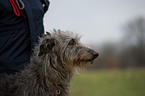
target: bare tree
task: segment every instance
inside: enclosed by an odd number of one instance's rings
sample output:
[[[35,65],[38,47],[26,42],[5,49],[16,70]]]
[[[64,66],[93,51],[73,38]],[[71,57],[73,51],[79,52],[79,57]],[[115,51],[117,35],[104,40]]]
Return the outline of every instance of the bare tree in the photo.
[[[127,55],[125,56],[123,57],[126,57],[127,60],[128,58],[130,61],[134,61],[132,62],[136,64],[134,65],[141,66],[145,66],[145,47],[144,49],[145,45],[145,19],[143,18],[139,18],[135,20],[128,23],[124,28],[125,32],[126,32],[125,41],[128,46],[128,47],[125,51],[124,53]],[[130,56],[128,57],[127,58],[126,56]],[[132,59],[129,59],[130,57]]]

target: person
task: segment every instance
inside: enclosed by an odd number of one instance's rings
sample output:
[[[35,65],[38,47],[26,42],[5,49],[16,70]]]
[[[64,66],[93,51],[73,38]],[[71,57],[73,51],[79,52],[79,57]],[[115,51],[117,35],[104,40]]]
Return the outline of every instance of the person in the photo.
[[[44,33],[43,18],[44,15],[48,9],[49,5],[49,1],[47,0],[0,0],[0,73],[14,74],[23,70],[26,65],[29,64],[30,60],[30,56],[35,45],[38,41],[38,37],[42,35]]]

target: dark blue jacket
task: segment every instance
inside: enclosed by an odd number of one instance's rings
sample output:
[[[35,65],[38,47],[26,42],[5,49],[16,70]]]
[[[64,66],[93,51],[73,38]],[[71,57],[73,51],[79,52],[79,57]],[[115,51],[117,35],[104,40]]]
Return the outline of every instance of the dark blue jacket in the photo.
[[[43,17],[48,8],[49,4],[48,0],[22,0],[24,5],[24,9],[20,9],[21,6],[21,3],[19,2],[20,6],[19,4],[20,7],[16,6],[15,5],[15,9],[18,7],[20,14],[18,17],[14,11],[18,11],[16,10],[14,10],[13,6],[10,1],[14,2],[12,1],[14,0],[0,0],[0,73],[7,73],[9,74],[21,71],[24,67],[25,66],[29,63],[30,59],[30,53],[32,53],[32,49],[33,49],[38,40],[38,37],[42,35],[44,33],[43,22]],[[43,4],[45,4],[45,7],[43,7]],[[15,4],[17,4],[16,1]],[[18,1],[20,0],[16,0]]]

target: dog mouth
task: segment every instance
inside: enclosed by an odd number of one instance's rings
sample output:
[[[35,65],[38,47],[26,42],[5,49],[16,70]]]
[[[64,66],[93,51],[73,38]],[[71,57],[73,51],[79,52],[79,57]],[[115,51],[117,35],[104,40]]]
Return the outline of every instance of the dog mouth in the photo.
[[[84,58],[76,60],[75,61],[75,62],[82,63],[88,63],[93,64],[94,60],[99,56],[95,56],[91,58]]]
[[[77,56],[77,57],[74,61],[74,63],[81,64],[93,64],[93,61],[100,55],[96,52],[94,51],[92,52],[90,53],[92,54],[85,55],[79,56],[81,55]]]
[[[89,58],[83,58],[79,60],[81,62],[85,62],[89,63],[90,61],[91,65],[95,59],[100,55],[98,54],[94,54]]]
[[[97,58],[93,58],[89,59],[82,59],[78,61],[80,62],[89,63],[93,64],[93,61]]]

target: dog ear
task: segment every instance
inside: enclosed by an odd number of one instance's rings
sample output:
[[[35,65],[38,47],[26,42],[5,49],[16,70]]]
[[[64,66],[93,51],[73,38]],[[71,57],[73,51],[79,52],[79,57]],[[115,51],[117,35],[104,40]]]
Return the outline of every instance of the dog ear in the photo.
[[[73,39],[71,39],[68,44],[69,45],[75,45],[76,43],[77,42]]]
[[[40,46],[40,48],[38,56],[42,56],[44,53],[44,55],[50,52],[55,45],[55,40],[53,39],[46,39]]]
[[[47,50],[50,51],[51,51],[54,46],[55,46],[55,40],[53,39],[48,39],[46,40],[47,44]]]
[[[45,54],[46,49],[43,43],[41,46],[40,44],[40,48],[38,56],[42,56],[40,55]]]

